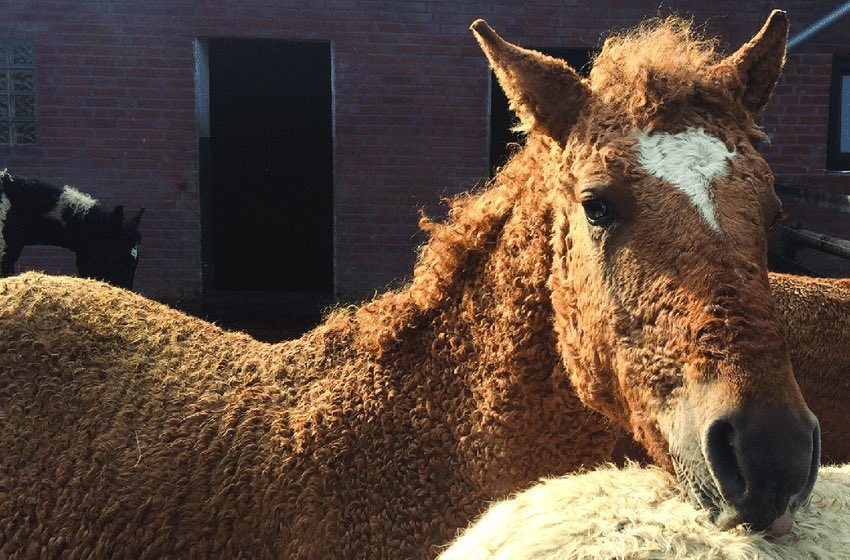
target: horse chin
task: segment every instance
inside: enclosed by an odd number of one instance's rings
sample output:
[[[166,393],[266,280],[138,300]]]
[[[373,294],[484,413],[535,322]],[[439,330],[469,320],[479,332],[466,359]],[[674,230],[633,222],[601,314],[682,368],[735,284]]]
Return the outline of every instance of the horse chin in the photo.
[[[738,499],[725,493],[716,473],[709,462],[711,446],[705,452],[693,437],[686,437],[687,429],[681,429],[668,439],[668,458],[681,489],[693,504],[706,510],[715,524],[723,531],[742,525],[751,532],[765,532],[774,536],[786,535],[792,528],[797,510],[810,496],[816,480],[820,456],[820,444],[819,429],[815,424],[808,477],[800,487],[784,471],[774,472],[778,469],[773,465],[767,471],[769,475],[780,477],[773,482],[762,482],[755,478],[754,491],[745,487],[740,490]],[[778,489],[784,486],[789,493],[795,491],[793,495],[783,494]],[[768,490],[761,490],[759,483]],[[788,484],[795,484],[791,489]]]
[[[694,460],[685,460],[682,455],[670,454],[677,480],[687,497],[693,504],[706,510],[709,514],[711,520],[720,530],[729,530],[742,524],[741,513],[729,504],[722,496],[710,473],[707,465],[701,458]],[[757,527],[746,526],[749,530],[764,531],[773,536],[781,536],[788,533],[792,528],[796,511],[801,503],[808,497],[809,490],[805,494],[795,498],[784,513],[775,519],[769,526]]]
[[[722,496],[701,454],[692,459],[686,459],[683,455],[670,452],[670,456],[677,481],[688,499],[695,505],[708,511],[711,519],[718,527],[724,530],[730,529],[738,524],[736,521],[737,515],[733,509]]]

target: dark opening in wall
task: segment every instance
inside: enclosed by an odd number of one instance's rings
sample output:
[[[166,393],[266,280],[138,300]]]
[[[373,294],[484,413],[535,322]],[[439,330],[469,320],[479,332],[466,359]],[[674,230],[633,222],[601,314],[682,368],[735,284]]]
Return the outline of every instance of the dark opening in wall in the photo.
[[[204,234],[206,267],[205,287],[211,291],[333,293],[333,170],[331,44],[239,39],[209,39],[209,154],[208,173],[207,230]]]
[[[509,108],[507,98],[499,85],[495,76],[491,71],[490,144],[490,162],[491,176],[499,167],[503,166],[521,142],[521,135],[510,129],[516,125],[516,118]],[[586,77],[590,70],[591,50],[578,48],[556,48],[533,48],[538,51],[551,56],[565,60],[570,66],[578,71],[581,76]]]
[[[832,76],[830,94],[830,103],[827,168],[833,170],[850,170],[850,57],[836,57],[833,62]]]

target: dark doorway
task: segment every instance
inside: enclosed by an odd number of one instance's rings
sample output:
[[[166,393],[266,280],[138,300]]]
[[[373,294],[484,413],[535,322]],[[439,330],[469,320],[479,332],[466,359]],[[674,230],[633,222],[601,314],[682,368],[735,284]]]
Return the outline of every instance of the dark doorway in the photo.
[[[209,145],[205,149],[203,139],[201,167],[202,187],[206,192],[204,230],[205,292],[333,293],[333,168],[331,52],[329,43],[308,43],[266,40],[208,39],[209,80]]]
[[[491,176],[500,167],[504,165],[522,141],[521,135],[511,130],[516,124],[516,118],[509,108],[507,98],[499,85],[495,76],[491,71],[490,144],[490,160]],[[582,77],[586,77],[590,70],[590,62],[593,52],[587,49],[554,47],[556,48],[537,48],[533,49],[548,55],[565,60],[571,67],[577,70]]]

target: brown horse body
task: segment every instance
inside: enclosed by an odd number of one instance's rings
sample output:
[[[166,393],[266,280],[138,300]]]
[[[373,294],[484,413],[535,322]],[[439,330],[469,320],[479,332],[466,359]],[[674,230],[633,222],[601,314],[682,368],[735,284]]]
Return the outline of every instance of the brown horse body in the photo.
[[[619,428],[632,432],[658,463],[675,472],[683,488],[725,527],[742,522],[778,533],[788,532],[797,506],[811,491],[819,461],[818,427],[793,377],[786,336],[769,290],[765,233],[779,210],[769,170],[750,142],[760,134],[753,122],[768,100],[784,59],[786,21],[775,12],[759,35],[725,59],[678,21],[667,22],[607,41],[587,82],[562,62],[506,43],[481,21],[473,29],[529,136],[526,145],[484,191],[455,199],[446,224],[425,224],[430,233],[409,286],[354,309],[338,311],[302,339],[270,346],[226,332],[131,294],[93,282],[29,275],[0,282],[0,552],[6,555],[93,557],[173,557],[426,558],[492,501],[544,477],[609,459]]]
[[[808,405],[820,420],[823,461],[833,463],[850,463],[850,339],[850,279],[811,278],[781,274],[771,274],[771,289],[788,331],[788,338],[795,375]]]

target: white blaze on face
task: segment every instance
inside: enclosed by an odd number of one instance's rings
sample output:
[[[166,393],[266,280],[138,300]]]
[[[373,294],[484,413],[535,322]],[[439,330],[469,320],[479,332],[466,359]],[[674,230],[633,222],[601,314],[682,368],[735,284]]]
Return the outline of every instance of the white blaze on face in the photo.
[[[651,174],[670,183],[688,196],[712,229],[720,231],[716,216],[710,187],[713,180],[726,172],[728,159],[735,157],[735,151],[729,151],[723,142],[717,138],[708,134],[701,128],[691,128],[684,132],[675,134],[663,133],[640,133],[637,137],[639,149],[639,163]]]

